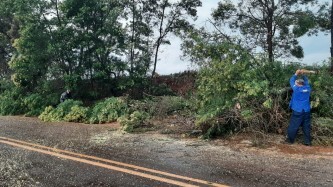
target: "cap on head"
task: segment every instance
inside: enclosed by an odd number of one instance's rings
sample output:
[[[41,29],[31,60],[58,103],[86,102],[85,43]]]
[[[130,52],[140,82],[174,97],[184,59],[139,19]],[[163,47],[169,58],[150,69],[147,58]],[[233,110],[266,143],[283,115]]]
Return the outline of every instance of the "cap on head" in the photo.
[[[304,85],[304,79],[297,79],[296,82],[296,84]]]

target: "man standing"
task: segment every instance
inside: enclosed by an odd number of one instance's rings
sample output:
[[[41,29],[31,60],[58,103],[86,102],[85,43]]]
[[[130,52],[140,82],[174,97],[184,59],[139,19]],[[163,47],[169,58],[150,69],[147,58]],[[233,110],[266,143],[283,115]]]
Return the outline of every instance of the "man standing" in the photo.
[[[288,134],[287,139],[288,143],[294,143],[299,127],[302,126],[304,137],[304,145],[311,146],[311,123],[310,102],[310,98],[311,88],[308,82],[307,78],[304,74],[305,70],[297,70],[295,74],[290,78],[290,85],[293,91],[292,97],[290,103],[290,108],[292,109],[292,113],[289,126],[287,132]],[[302,78],[298,79],[296,78],[300,75],[303,75]]]

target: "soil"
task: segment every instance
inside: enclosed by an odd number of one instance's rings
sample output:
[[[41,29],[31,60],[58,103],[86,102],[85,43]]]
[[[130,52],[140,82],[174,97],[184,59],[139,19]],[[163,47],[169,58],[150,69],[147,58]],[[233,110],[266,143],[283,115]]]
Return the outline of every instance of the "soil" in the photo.
[[[47,146],[124,162],[150,168],[156,168],[163,171],[225,184],[233,186],[333,186],[333,147],[305,146],[299,143],[291,145],[283,143],[284,135],[273,135],[265,136],[250,134],[238,134],[228,137],[208,141],[198,138],[193,123],[180,120],[175,116],[154,124],[154,130],[147,130],[131,134],[121,131],[118,123],[95,125],[72,123],[45,123],[36,118],[16,117],[0,117],[0,136],[27,141]],[[144,181],[140,183],[122,185],[115,183],[118,179],[109,184],[110,178],[99,177],[101,171],[91,172],[88,176],[78,170],[70,181],[62,179],[57,172],[67,171],[65,164],[53,166],[59,169],[48,175],[42,170],[45,166],[41,163],[36,164],[34,160],[41,156],[21,156],[13,150],[7,150],[0,143],[0,150],[6,150],[0,152],[0,186],[135,186],[160,186],[160,184],[155,184]],[[49,163],[57,163],[57,161],[50,161]]]

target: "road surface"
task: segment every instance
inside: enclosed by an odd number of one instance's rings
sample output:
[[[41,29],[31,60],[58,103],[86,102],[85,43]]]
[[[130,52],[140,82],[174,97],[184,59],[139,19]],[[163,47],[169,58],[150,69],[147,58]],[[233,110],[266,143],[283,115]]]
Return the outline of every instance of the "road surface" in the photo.
[[[38,187],[67,186],[184,186],[333,186],[333,148],[307,147],[300,145],[278,145],[263,149],[250,146],[248,141],[243,141],[236,145],[223,140],[207,141],[196,139],[178,139],[152,132],[137,134],[129,134],[119,131],[117,124],[96,125],[69,123],[44,123],[35,118],[17,117],[0,117],[0,186],[34,186]]]

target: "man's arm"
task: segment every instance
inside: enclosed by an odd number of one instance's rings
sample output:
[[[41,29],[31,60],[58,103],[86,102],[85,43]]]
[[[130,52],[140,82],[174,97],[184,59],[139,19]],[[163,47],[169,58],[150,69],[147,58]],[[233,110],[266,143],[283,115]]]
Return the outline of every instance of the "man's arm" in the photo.
[[[298,75],[301,74],[301,70],[297,70],[294,75],[290,78],[290,85],[292,89],[295,84],[295,80],[296,81]]]
[[[292,88],[295,84],[295,83],[297,76],[294,74],[290,79],[290,85]]]

